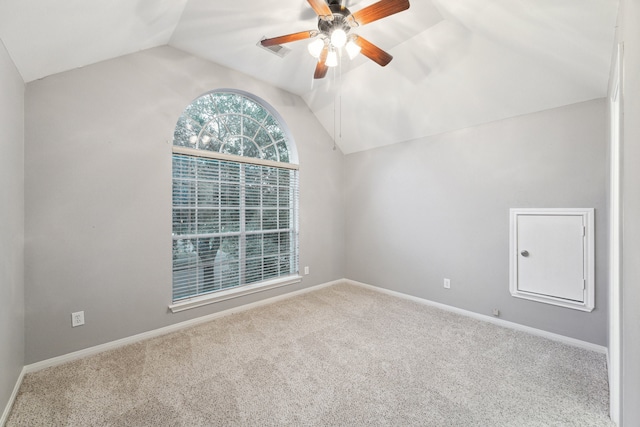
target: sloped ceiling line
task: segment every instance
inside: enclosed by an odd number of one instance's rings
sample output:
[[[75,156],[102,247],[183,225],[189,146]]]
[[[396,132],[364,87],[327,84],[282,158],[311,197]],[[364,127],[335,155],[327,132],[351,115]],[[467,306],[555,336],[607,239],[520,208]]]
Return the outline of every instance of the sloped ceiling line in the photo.
[[[342,107],[342,138],[337,142],[343,152],[350,153],[605,96],[619,0],[487,0],[412,0],[409,10],[359,28],[358,33],[392,54],[395,58],[385,69],[363,59],[343,62]],[[255,46],[260,38],[316,28],[316,18],[305,0],[237,0],[223,3],[209,0],[113,0],[107,3],[94,0],[23,0],[18,2],[0,2],[0,37],[21,75],[26,82],[167,43],[176,48],[244,73],[301,96],[328,132],[332,135],[334,90],[327,84],[311,83],[315,61],[307,54],[305,42],[288,43],[291,53],[283,59]],[[372,4],[374,0],[350,0],[349,7],[355,11]]]

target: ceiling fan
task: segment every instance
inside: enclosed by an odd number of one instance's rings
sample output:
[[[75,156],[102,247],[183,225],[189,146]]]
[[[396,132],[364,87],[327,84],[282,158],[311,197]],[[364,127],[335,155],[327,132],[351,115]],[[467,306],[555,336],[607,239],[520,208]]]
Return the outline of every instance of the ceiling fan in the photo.
[[[267,47],[307,39],[319,37],[308,46],[309,52],[318,60],[314,75],[315,79],[325,78],[329,67],[338,66],[338,55],[344,47],[351,60],[360,53],[382,66],[386,66],[393,58],[390,54],[358,35],[349,33],[352,28],[364,25],[408,9],[410,7],[409,0],[381,0],[354,13],[350,12],[346,6],[342,5],[341,0],[307,0],[318,16],[318,29],[299,32],[272,38],[261,39],[262,46]]]

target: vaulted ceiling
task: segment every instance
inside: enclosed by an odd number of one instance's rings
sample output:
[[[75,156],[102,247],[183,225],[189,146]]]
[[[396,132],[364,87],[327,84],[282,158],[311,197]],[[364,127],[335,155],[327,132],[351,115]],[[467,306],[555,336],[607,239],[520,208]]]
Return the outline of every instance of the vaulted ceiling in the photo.
[[[291,51],[283,58],[257,46],[260,39],[316,28],[316,17],[306,0],[112,0],[108,2],[92,0],[0,0],[0,37],[26,82],[155,46],[166,44],[247,74],[301,96],[344,152],[350,153],[606,96],[618,5],[618,0],[411,0],[411,9],[353,30],[395,56],[391,63],[383,68],[365,58],[343,59],[341,68],[333,68],[322,82],[312,80],[316,60],[306,52],[308,40],[286,44]],[[347,6],[355,12],[376,0],[346,0]]]

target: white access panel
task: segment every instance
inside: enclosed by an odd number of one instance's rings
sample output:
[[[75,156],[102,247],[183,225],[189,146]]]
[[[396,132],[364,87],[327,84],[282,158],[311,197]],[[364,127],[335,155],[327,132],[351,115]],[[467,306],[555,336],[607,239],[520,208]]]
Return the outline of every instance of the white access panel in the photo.
[[[592,311],[594,298],[593,291],[594,254],[593,247],[593,209],[511,209],[511,231],[510,260],[511,270],[510,289],[513,296],[587,311]]]
[[[582,215],[532,215],[520,214],[518,218],[518,290],[528,292],[583,302],[584,298],[584,229]]]

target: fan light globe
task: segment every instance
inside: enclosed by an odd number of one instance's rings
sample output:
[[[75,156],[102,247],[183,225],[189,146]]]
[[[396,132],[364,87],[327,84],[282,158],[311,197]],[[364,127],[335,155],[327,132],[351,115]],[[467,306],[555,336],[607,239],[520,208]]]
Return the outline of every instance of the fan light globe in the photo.
[[[311,55],[315,58],[319,58],[320,55],[324,46],[324,41],[321,39],[316,39],[316,40],[309,44],[308,46],[308,50]]]
[[[329,67],[334,67],[338,65],[337,54],[335,50],[331,50],[328,54],[325,64]]]
[[[335,48],[339,49],[345,46],[347,40],[347,36],[345,31],[339,28],[334,30],[331,34],[331,43]]]
[[[353,41],[354,40],[349,40],[345,47],[347,53],[350,59],[352,60],[360,53],[361,49],[362,48]]]

